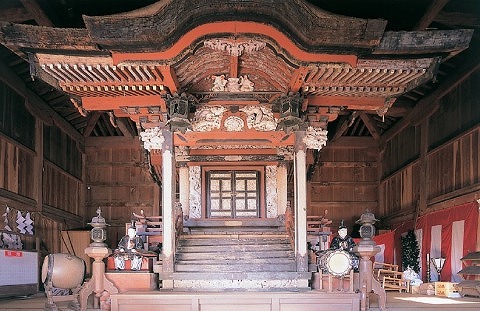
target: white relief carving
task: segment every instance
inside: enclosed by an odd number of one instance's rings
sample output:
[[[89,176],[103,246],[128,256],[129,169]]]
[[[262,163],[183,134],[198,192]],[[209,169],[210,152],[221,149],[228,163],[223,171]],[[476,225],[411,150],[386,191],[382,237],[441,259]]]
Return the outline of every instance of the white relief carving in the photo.
[[[214,86],[210,89],[214,92],[221,92],[225,91],[225,88],[228,82],[223,74],[218,76],[213,75],[212,78],[214,80],[213,85]]]
[[[236,149],[267,149],[272,148],[268,145],[201,145],[203,146],[199,146],[195,149],[209,150],[222,149],[229,149],[227,150]]]
[[[201,170],[200,166],[190,166],[189,169],[190,193],[190,205],[189,218],[197,219],[201,218],[201,179]]]
[[[187,161],[189,154],[189,148],[186,146],[175,146],[175,160],[178,161]]]
[[[226,87],[226,91],[231,92],[240,92],[241,82],[241,78],[234,77],[230,77],[229,79],[228,77],[228,82]]]
[[[305,137],[303,138],[303,142],[304,142],[307,148],[320,150],[324,146],[326,145],[327,139],[327,135],[328,131],[320,128],[314,128],[310,126],[305,132]]]
[[[150,128],[145,130],[145,131],[140,132],[140,136],[142,141],[143,141],[143,146],[146,150],[150,151],[153,149],[162,149],[162,145],[164,142],[164,138],[162,134],[162,130],[158,127],[153,127],[155,128]]]
[[[287,146],[283,147],[278,147],[277,150],[277,154],[285,157],[285,160],[293,160],[294,154],[294,147],[292,146]]]
[[[248,53],[252,53],[266,47],[266,43],[261,41],[253,40],[238,42],[232,40],[226,39],[209,39],[204,41],[204,46],[205,46],[214,50],[221,51],[226,51],[229,55],[234,56],[241,56],[244,52]]]
[[[241,84],[240,91],[243,92],[253,92],[254,90],[254,83],[250,80],[249,79],[247,75],[243,75],[245,76],[241,76]]]
[[[278,213],[277,198],[277,166],[266,166],[266,206],[267,218],[273,218],[277,217]]]
[[[221,121],[223,117],[223,113],[228,110],[224,107],[220,106],[207,106],[200,108],[196,113],[195,111],[195,116],[192,122],[192,127],[193,131],[197,131],[204,132],[211,131],[214,129],[219,129],[221,125]]]
[[[238,110],[247,114],[247,127],[250,129],[254,128],[259,131],[274,131],[277,126],[277,121],[272,112],[270,108],[266,107],[256,106],[246,106]]]
[[[249,79],[247,75],[239,77],[234,77],[226,78],[223,74],[218,76],[214,75],[212,77],[213,81],[213,85],[211,89],[214,92],[254,92],[254,83]]]
[[[244,126],[244,122],[240,117],[234,116],[229,116],[224,122],[224,126],[227,132],[238,132],[243,130]]]

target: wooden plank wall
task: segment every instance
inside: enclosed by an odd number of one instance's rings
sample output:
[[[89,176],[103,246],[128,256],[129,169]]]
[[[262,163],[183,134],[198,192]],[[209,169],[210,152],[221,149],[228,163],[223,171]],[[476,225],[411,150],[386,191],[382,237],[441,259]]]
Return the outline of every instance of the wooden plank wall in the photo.
[[[83,209],[79,207],[82,183],[46,161],[44,163],[44,176],[37,176],[34,169],[36,161],[42,161],[43,157],[38,158],[33,151],[0,134],[0,202],[2,215],[5,211],[6,206],[10,207],[12,214],[18,211],[25,212],[30,212],[35,224],[33,236],[21,234],[25,249],[35,249],[37,246],[43,255],[60,251],[60,231],[65,227],[75,227],[84,223],[82,219]],[[41,208],[38,207],[39,189],[36,184],[43,179],[42,195],[44,201]],[[11,225],[13,232],[18,233],[12,222]],[[37,238],[39,245],[34,245]]]
[[[35,191],[36,189],[33,185],[33,178],[27,178],[33,170],[35,159],[35,152],[23,146],[0,134],[0,188],[25,197],[31,198],[35,198],[37,194]]]
[[[310,203],[308,207],[308,215],[323,215],[327,210],[327,218],[333,221],[332,227],[337,227],[342,218],[348,226],[352,228],[355,222],[366,209],[375,213],[378,205],[377,190],[378,192],[378,152],[373,143],[373,138],[368,140],[359,144],[351,144],[331,143],[320,151],[320,156],[319,165],[316,169],[309,184],[310,196]]]
[[[150,175],[148,161],[138,138],[116,137],[88,137],[86,141],[86,183],[87,187],[86,200],[86,209],[90,218],[96,215],[96,211],[99,206],[109,226],[107,233],[109,246],[115,248],[119,240],[125,233],[125,226],[132,218],[132,211],[139,214],[142,209],[147,216],[160,215],[161,209],[160,186],[155,183]]]
[[[81,208],[82,197],[84,192],[82,179],[80,180],[62,170],[55,165],[47,161],[44,162],[43,193],[43,203],[60,209],[63,211],[79,216],[86,219],[86,212],[84,208]]]
[[[66,124],[66,121],[62,119],[35,95],[25,87],[22,80],[16,78],[10,73],[3,71],[0,76],[2,90],[3,94],[12,94],[0,97],[0,110],[2,114],[3,130],[0,134],[0,214],[4,214],[9,206],[12,220],[9,224],[13,232],[21,237],[24,249],[29,250],[37,249],[40,253],[39,260],[43,261],[43,256],[49,253],[60,252],[60,230],[86,225],[84,217],[83,199],[84,195],[82,176],[74,177],[46,159],[44,152],[44,146],[58,146],[57,141],[52,141],[52,137],[43,134],[45,124],[59,133],[75,147],[56,150],[65,159],[64,163],[66,168],[76,167],[81,169],[83,158],[83,137],[70,126],[59,128],[54,124]],[[21,233],[16,227],[15,220],[18,212],[25,216],[28,211],[34,221],[33,235]],[[39,112],[43,115],[34,115]],[[6,229],[0,226],[0,230]]]
[[[480,183],[480,92],[478,86],[480,82],[480,73],[475,73],[456,88],[439,102],[439,109],[427,119],[422,120],[419,124],[411,125],[388,141],[385,145],[381,179],[379,191],[380,200],[379,217],[384,217],[387,223],[394,224],[413,219],[419,215],[473,201],[479,199]],[[411,142],[415,147],[407,148],[405,142]]]

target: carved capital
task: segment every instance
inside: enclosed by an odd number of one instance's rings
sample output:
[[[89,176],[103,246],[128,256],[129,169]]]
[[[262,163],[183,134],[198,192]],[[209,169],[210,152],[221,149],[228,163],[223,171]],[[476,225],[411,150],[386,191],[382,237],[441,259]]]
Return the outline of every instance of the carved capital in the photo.
[[[308,149],[314,149],[319,150],[324,146],[325,146],[328,138],[327,137],[327,130],[322,130],[324,129],[318,128],[308,127],[306,131],[305,130],[305,135],[302,141]]]
[[[161,150],[165,139],[162,133],[162,129],[158,127],[152,127],[154,128],[145,129],[144,131],[140,132],[140,136],[143,143],[143,147],[147,150],[150,151],[153,149],[157,149]]]

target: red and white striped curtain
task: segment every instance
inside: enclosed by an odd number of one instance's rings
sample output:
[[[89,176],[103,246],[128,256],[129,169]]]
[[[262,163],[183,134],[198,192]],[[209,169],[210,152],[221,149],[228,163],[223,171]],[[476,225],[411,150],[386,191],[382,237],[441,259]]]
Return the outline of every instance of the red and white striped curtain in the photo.
[[[472,202],[420,216],[415,227],[415,232],[420,249],[421,258],[420,262],[422,279],[426,282],[426,275],[427,253],[432,258],[446,258],[444,266],[439,277],[432,263],[430,265],[431,281],[444,281],[459,282],[462,278],[456,273],[463,268],[462,262],[460,259],[470,252],[476,251],[477,231],[478,226],[479,206],[478,202]],[[413,228],[413,221],[399,226],[395,229],[395,257],[397,262],[401,263],[401,246],[400,237]]]

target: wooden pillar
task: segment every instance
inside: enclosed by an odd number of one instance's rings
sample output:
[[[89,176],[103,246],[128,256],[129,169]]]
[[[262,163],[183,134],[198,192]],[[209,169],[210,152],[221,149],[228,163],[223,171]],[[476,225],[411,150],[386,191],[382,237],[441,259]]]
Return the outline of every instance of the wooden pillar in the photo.
[[[277,170],[277,186],[278,190],[277,193],[278,211],[278,215],[284,215],[286,210],[287,202],[288,191],[287,187],[288,183],[287,174],[287,163],[285,162],[281,162],[278,167]]]
[[[420,156],[419,161],[420,165],[419,178],[419,198],[416,209],[416,213],[414,221],[416,226],[417,218],[425,212],[427,208],[428,191],[427,182],[428,179],[427,174],[427,158],[429,143],[428,144],[429,130],[428,132],[429,124],[429,119],[427,118],[421,123],[420,144]]]
[[[188,216],[190,214],[189,209],[189,196],[190,198],[189,191],[190,187],[189,176],[189,169],[185,162],[179,165],[179,202],[181,203],[183,214]]]
[[[476,251],[480,251],[480,212],[479,213],[478,218],[477,233],[476,250]],[[477,199],[476,202],[477,202],[479,211],[480,211],[480,203],[480,199]]]
[[[296,132],[296,137],[294,161],[295,179],[295,246],[297,266],[297,272],[304,272],[308,271],[307,237],[307,229],[306,231],[307,223],[307,206],[306,177],[306,150],[305,145],[303,142],[304,132]]]
[[[163,227],[162,261],[162,268],[164,273],[173,272],[174,271],[175,239],[174,214],[175,188],[175,168],[173,142],[173,133],[166,129],[162,129],[162,133],[164,140],[162,148],[162,205]],[[163,284],[164,288],[173,288],[173,282],[169,282],[166,279]]]
[[[33,178],[34,196],[36,200],[36,209],[37,215],[42,215],[43,207],[43,164],[44,160],[43,139],[43,122],[37,118],[36,120],[35,143],[35,151],[36,153],[34,163],[34,171],[32,175]],[[35,234],[36,238],[35,241],[36,251],[39,252],[41,251],[40,247],[42,239],[43,232],[42,221],[41,217],[35,217]],[[43,259],[39,257],[39,261]]]

